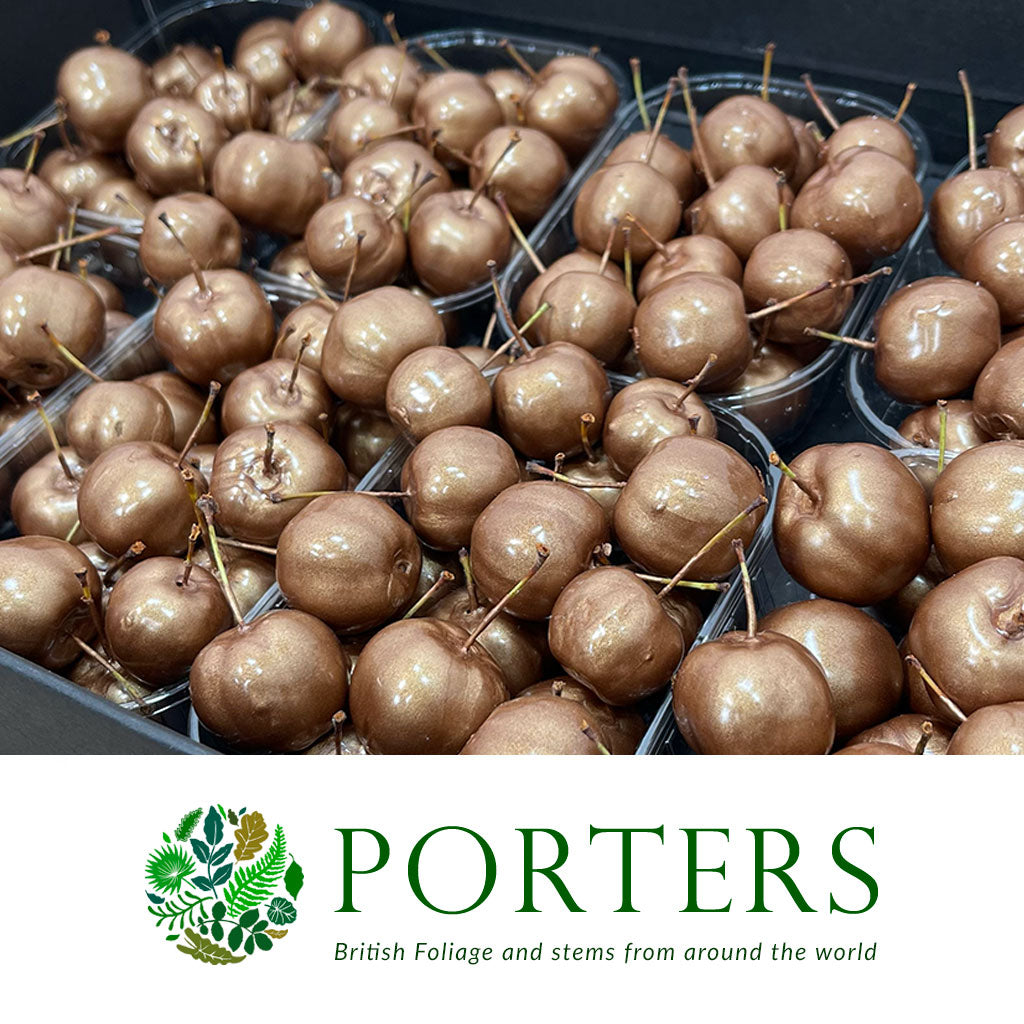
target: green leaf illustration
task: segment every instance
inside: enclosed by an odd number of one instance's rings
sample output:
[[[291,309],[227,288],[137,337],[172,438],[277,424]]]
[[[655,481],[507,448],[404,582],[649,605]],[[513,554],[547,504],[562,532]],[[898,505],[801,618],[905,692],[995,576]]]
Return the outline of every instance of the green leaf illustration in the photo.
[[[265,933],[276,939],[281,939],[288,934],[288,929],[272,929],[268,928]]]
[[[172,933],[165,936],[165,941],[174,941],[178,939],[180,935],[176,933]]]
[[[292,855],[292,862],[285,874],[284,881],[286,890],[293,900],[296,899],[304,884],[304,874],[302,868]]]
[[[296,919],[297,915],[296,909],[292,903],[282,897],[275,897],[270,903],[266,912],[267,916],[272,923],[279,925],[285,925],[293,923]]]
[[[223,840],[223,818],[212,805],[204,821],[204,831],[207,842],[211,848],[216,846]]]
[[[258,919],[259,915],[258,909],[252,909],[242,914],[239,919],[239,923],[243,928],[250,929]]]
[[[237,951],[241,944],[243,939],[243,931],[241,927],[236,925],[228,935],[228,942],[229,946],[232,951]]]
[[[262,950],[269,951],[272,947],[273,943],[270,937],[264,933],[256,933],[253,937],[255,941],[255,945]]]
[[[228,863],[218,869],[212,876],[212,881],[214,886],[218,886],[224,884],[230,877],[234,868],[234,864]]]
[[[210,865],[215,866],[223,862],[230,853],[234,845],[232,842],[228,842],[217,849],[212,855],[210,859]]]
[[[159,892],[171,894],[179,891],[184,880],[196,868],[196,863],[182,846],[168,845],[153,852],[146,864],[146,877],[150,885]]]
[[[210,927],[210,932],[211,936],[214,940],[219,942],[223,939],[224,933],[223,924],[219,921],[214,921]]]
[[[156,927],[167,924],[169,929],[184,927],[187,919],[188,924],[197,924],[203,915],[203,904],[213,897],[207,896],[200,896],[187,890],[175,899],[166,901],[162,906],[158,907],[151,906],[147,908],[150,914],[157,918]]]
[[[201,819],[202,813],[202,808],[197,808],[183,816],[174,833],[177,840],[184,842],[189,838]]]
[[[238,817],[234,810],[228,809],[228,819],[229,823],[233,826],[238,825],[239,821]]]
[[[205,843],[193,837],[190,841],[194,854],[199,862],[205,864],[209,862],[211,854],[209,846]]]
[[[171,840],[169,835],[165,832],[161,834],[164,841],[165,842],[169,844]]]
[[[147,892],[146,894],[149,899],[152,903],[157,905],[161,904],[165,902],[164,898],[157,895],[153,893]]]
[[[232,952],[219,946],[214,942],[199,935],[191,929],[185,928],[185,934],[191,945],[177,945],[177,949],[196,960],[217,965],[241,962],[245,957],[234,956]]]
[[[251,929],[252,932],[258,932],[266,930],[268,925],[268,921],[260,919],[254,924]]]
[[[257,907],[271,897],[273,890],[284,872],[286,858],[285,835],[283,830],[279,824],[275,829],[274,839],[262,857],[251,864],[239,867],[224,893],[230,916],[234,916],[241,910]]]
[[[251,934],[245,941],[244,946],[244,950],[246,954],[253,954],[255,947],[254,938]]]
[[[216,806],[220,813],[223,819],[227,817],[227,813],[225,809],[222,804],[217,804]]]
[[[212,915],[215,920],[222,920],[226,915],[226,907],[224,903],[219,901],[212,906]]]
[[[242,817],[240,827],[234,832],[237,843],[234,854],[236,861],[243,861],[252,860],[269,837],[265,821],[261,813],[254,811]]]
[[[213,885],[209,879],[200,875],[195,875],[190,880],[191,884],[200,889],[207,892],[213,892]]]

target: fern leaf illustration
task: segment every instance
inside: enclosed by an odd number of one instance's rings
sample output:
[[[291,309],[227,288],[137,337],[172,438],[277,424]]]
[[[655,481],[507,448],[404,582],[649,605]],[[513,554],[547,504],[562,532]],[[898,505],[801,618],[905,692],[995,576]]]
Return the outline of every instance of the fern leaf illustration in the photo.
[[[189,838],[201,819],[202,813],[202,808],[197,808],[183,816],[179,824],[175,830],[175,836],[179,841],[184,842]]]
[[[157,927],[167,924],[169,930],[184,928],[186,924],[198,924],[203,917],[203,903],[214,898],[212,895],[202,896],[185,891],[173,900],[168,900],[158,906],[151,906],[146,909],[157,919],[155,923]]]
[[[250,865],[238,867],[231,882],[224,891],[223,898],[228,907],[228,915],[234,917],[241,911],[257,907],[271,896],[274,888],[284,872],[286,860],[285,835],[279,824],[275,829],[274,838],[270,846],[259,860]]]

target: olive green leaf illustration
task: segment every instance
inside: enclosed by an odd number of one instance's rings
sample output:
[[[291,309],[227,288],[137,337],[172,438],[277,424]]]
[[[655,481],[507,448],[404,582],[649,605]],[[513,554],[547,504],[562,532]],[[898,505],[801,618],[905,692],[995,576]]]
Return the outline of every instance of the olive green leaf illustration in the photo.
[[[159,892],[168,893],[177,893],[180,889],[183,881],[196,868],[196,863],[183,847],[176,845],[167,845],[153,852],[146,865],[146,877],[150,885]]]
[[[304,872],[292,854],[292,862],[285,875],[284,882],[286,890],[293,900],[296,899],[304,883]]]
[[[204,821],[204,831],[207,842],[211,849],[219,844],[223,838],[223,819],[214,807],[211,807]]]
[[[179,824],[175,830],[175,838],[183,842],[189,838],[201,819],[202,813],[202,808],[197,808],[183,816]]]
[[[286,855],[285,836],[282,828],[279,824],[275,829],[274,838],[270,846],[260,859],[249,865],[240,867],[224,891],[224,897],[230,916],[235,916],[238,911],[257,907],[271,897],[274,888],[284,872]]]
[[[296,909],[292,903],[282,897],[275,897],[270,903],[266,911],[267,918],[273,923],[279,925],[285,925],[293,923],[296,919],[297,915]]]
[[[176,948],[196,960],[216,965],[241,962],[245,957],[239,956],[234,956],[230,951],[203,937],[190,928],[185,928],[185,934],[188,940],[193,945],[177,945]]]
[[[275,939],[280,939],[284,937],[288,934],[288,929],[275,929],[267,928],[265,933]]]
[[[228,817],[229,823],[233,826],[238,825],[238,817],[235,811],[229,808],[228,813]]]
[[[240,862],[254,859],[255,856],[269,837],[264,817],[258,812],[254,811],[242,816],[240,827],[236,829],[234,834],[237,841],[234,852],[235,860]]]

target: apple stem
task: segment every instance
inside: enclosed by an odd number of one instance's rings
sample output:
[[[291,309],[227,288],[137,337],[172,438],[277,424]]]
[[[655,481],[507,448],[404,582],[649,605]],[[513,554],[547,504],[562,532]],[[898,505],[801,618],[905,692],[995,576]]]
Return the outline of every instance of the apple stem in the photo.
[[[178,469],[182,469],[186,457],[195,444],[200,431],[208,420],[215,400],[221,389],[220,383],[212,380],[209,385],[208,394],[206,401],[198,419],[179,454],[175,465]]]
[[[177,587],[183,588],[188,585],[193,566],[193,559],[195,544],[202,532],[197,524],[193,524],[189,536],[187,549],[182,569],[175,582]]]
[[[559,473],[563,472],[564,465],[566,460],[566,456],[564,452],[559,452],[555,454],[553,461],[553,469]]]
[[[329,418],[327,412],[322,412],[317,415],[317,420],[320,426],[321,433],[325,441],[329,441],[330,430],[329,425]]]
[[[103,379],[88,367],[63,344],[54,334],[47,323],[43,322],[38,326],[46,335],[48,339],[65,360],[96,383],[104,383]]]
[[[669,79],[666,88],[666,92],[658,111],[654,124],[641,156],[641,162],[649,164],[654,152],[661,133],[669,105],[675,91],[676,81],[674,77]]]
[[[311,342],[311,336],[308,331],[301,341],[293,363],[287,389],[288,395],[292,395],[294,392],[303,354]]]
[[[365,231],[359,231],[356,236],[354,252],[348,268],[342,298],[342,302],[347,302],[351,294],[351,289],[361,252],[362,247],[365,237]]]
[[[695,376],[684,382],[682,392],[673,407],[673,412],[680,412],[684,407],[686,401],[696,390],[703,381],[708,373],[718,360],[717,353],[710,353],[704,365],[701,369]]]
[[[948,418],[948,402],[944,399],[939,399],[937,403],[939,419],[939,452],[937,466],[937,474],[941,474],[945,466]]]
[[[193,147],[193,160],[196,166],[198,182],[198,191],[205,192],[207,187],[206,174],[201,148],[200,140],[198,136],[194,131],[189,131],[189,138]]]
[[[785,174],[780,172],[776,179],[776,186],[778,198],[778,216],[779,230],[784,233],[788,228],[788,207],[785,196],[785,189],[787,181]]]
[[[509,56],[527,76],[535,83],[539,81],[539,76],[537,72],[523,57],[515,46],[506,38],[499,41],[499,47],[505,50]]]
[[[55,250],[52,254],[49,263],[49,270],[56,271],[59,267],[62,257],[64,248],[69,242],[64,226],[62,225],[57,227],[57,246]]]
[[[337,309],[339,305],[337,301],[331,296],[328,293],[312,271],[301,271],[300,276],[305,283],[315,292],[319,299],[327,304],[333,309]]]
[[[831,341],[836,341],[851,345],[866,350],[874,350],[876,346],[875,342],[868,341],[848,336],[840,335],[809,327],[804,327],[803,334],[816,337]]]
[[[961,723],[966,721],[967,717],[962,710],[943,690],[925,669],[919,659],[912,654],[907,654],[904,660],[910,664],[917,672],[924,683],[939,700],[942,705]]]
[[[516,340],[525,352],[530,352],[533,346],[526,340],[521,330],[516,326],[515,322],[502,294],[497,275],[497,265],[493,259],[489,259],[486,264],[491,278],[492,286],[498,305]],[[538,314],[536,312],[527,324],[527,328]]]
[[[262,460],[264,472],[268,475],[272,473],[274,468],[273,463],[273,457],[276,429],[273,423],[265,423],[266,444]]]
[[[530,460],[525,463],[526,472],[547,477],[570,485],[582,490],[597,489],[623,489],[626,485],[626,481],[599,481],[587,482],[577,481],[566,475],[544,466],[538,462]]]
[[[453,66],[435,49],[427,45],[420,38],[418,45],[442,70],[449,71],[453,70]]]
[[[898,124],[905,113],[917,88],[917,83],[912,81],[907,84],[904,96],[893,119],[893,124]]]
[[[815,105],[825,120],[833,131],[838,130],[840,126],[834,115],[818,92],[811,78],[810,74],[804,73],[801,78],[807,91]]]
[[[610,756],[611,752],[600,739],[595,731],[585,719],[580,726],[580,730],[587,739],[594,743],[601,755],[606,755]]]
[[[641,71],[641,63],[638,57],[630,57],[629,62],[634,96],[644,131],[651,132],[651,121],[644,100]]]
[[[146,695],[142,688],[130,680],[121,672],[104,656],[76,635],[71,634],[71,638],[83,653],[87,657],[94,661],[110,673],[125,692],[135,703],[139,712],[145,715],[150,713],[145,703]]]
[[[598,457],[595,452],[589,437],[589,428],[595,424],[596,420],[593,414],[588,412],[580,415],[580,431],[581,441],[587,462],[593,465],[598,462]]]
[[[63,98],[59,97],[55,100],[55,105],[58,111],[58,116],[55,120],[55,125],[63,147],[75,160],[79,158],[79,150],[72,140],[67,129],[67,106],[66,102]]]
[[[389,12],[384,15],[383,20],[388,32],[394,46],[398,47],[402,45],[403,41],[401,35],[397,32],[395,13]]]
[[[121,571],[130,562],[138,558],[146,549],[145,542],[137,540],[130,545],[128,549],[115,559],[106,570],[101,581],[105,587],[111,586],[117,573]]]
[[[408,124],[377,135],[369,135],[365,137],[360,145],[360,150],[365,150],[366,147],[373,143],[420,131],[425,127],[423,124]]]
[[[655,248],[658,253],[666,262],[670,262],[671,256],[665,244],[654,236],[650,232],[641,221],[639,221],[632,213],[628,213],[625,218],[642,233]]]
[[[135,212],[140,220],[144,220],[146,215],[137,205],[121,192],[117,192],[113,194],[116,200]]]
[[[732,545],[738,561],[741,574],[747,613],[747,637],[752,640],[756,638],[758,625],[756,607],[750,574],[745,555],[743,541],[737,538],[733,540]]]
[[[490,350],[490,346],[497,323],[497,310],[495,309],[491,314],[482,337],[480,347],[485,350]]]
[[[963,91],[965,103],[967,124],[969,165],[971,170],[976,170],[978,166],[976,146],[976,123],[973,96],[966,71],[962,69],[958,71],[958,79]]]
[[[344,724],[348,718],[342,709],[333,714],[331,721],[333,738],[335,750],[335,755],[341,756],[342,741]]]
[[[645,582],[667,585],[704,591],[727,592],[731,585],[727,582],[713,582],[678,580],[673,577],[666,577],[640,573],[635,573],[636,577]]]
[[[695,564],[718,544],[734,529],[754,512],[767,504],[767,499],[764,495],[760,495],[704,543],[701,547],[678,571],[663,587],[656,596],[660,601],[669,595],[676,585],[685,578],[686,574]]]
[[[27,190],[31,179],[33,170],[38,154],[41,143],[44,137],[44,133],[37,130],[32,137],[32,142],[27,156],[21,185],[22,191]]]
[[[103,651],[110,651],[105,635],[102,617],[98,609],[88,582],[89,569],[76,570],[74,574],[82,589],[81,601],[87,608],[93,626]]]
[[[764,49],[762,75],[762,81],[760,93],[762,100],[766,103],[770,101],[770,84],[772,63],[776,45],[774,42],[769,42]]]
[[[6,148],[30,136],[44,132],[50,128],[58,126],[66,119],[66,114],[60,113],[53,118],[35,125],[31,125],[10,135],[0,138],[0,148]],[[55,103],[59,110],[65,109],[66,103],[61,97],[57,97]]]
[[[454,580],[454,574],[447,570],[444,570],[430,587],[409,609],[402,617],[402,619],[408,619],[412,618],[426,605],[435,600],[439,591],[446,585]]]
[[[921,723],[920,728],[921,735],[914,749],[913,753],[917,755],[923,755],[926,751],[927,746],[931,739],[934,733],[934,726],[932,722],[927,720]]]
[[[840,281],[837,287],[846,289],[845,288],[857,286],[868,282],[878,277],[890,276],[893,272],[893,267],[889,265],[877,268],[873,271],[859,275],[853,278]]]
[[[518,335],[515,334],[495,350],[492,355],[480,368],[481,373],[514,345],[524,341],[523,335],[543,314],[551,309],[550,303],[544,302],[518,329]],[[524,347],[524,351],[533,350],[527,343]],[[513,331],[517,329],[513,326]]]
[[[180,474],[193,507],[196,521],[203,533],[204,542],[208,548],[209,543],[205,519],[202,515],[198,506],[199,495],[196,483],[196,475],[192,468],[186,466],[180,470]]]
[[[493,199],[503,213],[513,235],[524,251],[539,274],[543,274],[547,269],[528,240],[509,208],[503,192],[498,192]]]
[[[837,287],[837,282],[830,280],[822,282],[815,286],[785,300],[764,307],[754,312],[746,314],[748,321],[755,321],[765,317],[769,317],[813,296]]]
[[[703,140],[699,132],[698,118],[689,87],[688,72],[686,66],[679,66],[677,76],[681,86],[685,107],[693,138],[693,146],[697,153],[698,162],[710,189],[714,186],[716,182],[708,162]]]
[[[297,97],[298,88],[297,83],[293,82],[288,86],[288,104],[285,112],[284,123],[287,128],[293,115]]]
[[[464,547],[459,550],[458,556],[460,565],[462,569],[465,581],[465,585],[471,604],[473,610],[478,609],[480,604],[473,574],[469,553],[467,549]]]
[[[275,558],[278,550],[274,547],[250,543],[227,537],[223,537],[219,539],[221,546],[230,547],[252,551],[267,555]]]
[[[209,546],[210,553],[219,575],[219,581],[234,619],[236,626],[243,626],[244,619],[229,580],[219,547],[214,520],[217,510],[216,502],[209,493],[201,496],[197,502],[197,507],[202,514],[206,522],[206,531],[205,538]]]
[[[770,464],[776,467],[806,495],[816,504],[820,502],[820,497],[816,491],[809,485],[805,482],[800,480],[790,466],[783,461],[776,451],[772,451],[769,456],[769,460]]]
[[[66,534],[64,539],[66,543],[72,543],[72,540],[80,528],[81,524],[79,518],[75,522]]]
[[[624,273],[624,279],[625,286],[631,297],[634,297],[633,278],[633,264],[631,248],[631,228],[623,225],[622,230],[624,250],[623,251]]]
[[[492,164],[485,176],[473,193],[469,203],[467,209],[472,210],[476,202],[490,184],[499,167],[508,155],[521,142],[521,135],[518,129],[513,129],[508,142],[500,154]]]
[[[408,55],[408,48],[407,44],[403,39],[395,44],[399,49],[401,54],[398,69],[391,84],[388,89],[385,101],[388,107],[393,107],[402,76],[403,76]]]
[[[70,483],[75,484],[80,482],[78,477],[72,470],[64,455],[54,427],[44,408],[42,397],[38,391],[34,391],[27,396],[27,400],[37,411],[43,423],[52,447],[63,472]]]
[[[172,225],[166,212],[161,212],[157,217],[178,245],[183,249],[187,257],[190,267],[199,287],[201,294],[209,295],[210,291],[197,259],[188,247],[176,228]]]
[[[537,557],[535,562],[525,575],[493,606],[475,628],[462,646],[462,654],[468,654],[470,649],[480,636],[501,613],[507,605],[526,585],[537,573],[545,563],[550,554],[550,549],[539,542],[536,546],[537,552]]]

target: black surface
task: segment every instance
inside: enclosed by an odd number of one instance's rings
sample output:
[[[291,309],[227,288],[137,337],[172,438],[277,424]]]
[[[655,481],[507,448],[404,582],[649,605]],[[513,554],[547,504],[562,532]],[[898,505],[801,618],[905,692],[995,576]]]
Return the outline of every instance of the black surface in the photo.
[[[671,0],[521,0],[513,5],[473,0],[403,0],[370,5],[395,10],[400,28],[408,36],[437,28],[480,24],[580,39],[599,45],[619,61],[638,54],[645,63],[645,77],[652,85],[686,62],[694,72],[758,69],[760,48],[771,38],[778,46],[776,65],[780,74],[792,75],[809,70],[822,79],[899,101],[906,80],[916,78],[920,87],[912,110],[928,132],[938,163],[952,163],[963,155],[963,113],[955,74],[960,66],[969,69],[978,101],[978,126],[987,131],[1008,108],[1024,99],[1019,49],[1024,33],[1024,5],[1018,0],[900,0],[896,3],[849,0],[794,0],[773,4],[750,0],[684,5]],[[146,0],[4,0],[0,52],[4,103],[0,133],[13,130],[52,100],[52,84],[61,58],[70,50],[88,43],[96,28],[107,28],[117,43],[146,23]],[[151,0],[157,10],[179,6],[179,0]]]

